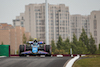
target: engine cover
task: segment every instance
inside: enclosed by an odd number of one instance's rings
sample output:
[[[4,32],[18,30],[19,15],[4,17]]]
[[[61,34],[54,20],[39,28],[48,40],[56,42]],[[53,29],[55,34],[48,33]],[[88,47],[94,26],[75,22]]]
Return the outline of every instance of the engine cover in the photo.
[[[32,48],[32,52],[35,53],[39,52],[38,51],[38,47],[37,46],[33,46]]]

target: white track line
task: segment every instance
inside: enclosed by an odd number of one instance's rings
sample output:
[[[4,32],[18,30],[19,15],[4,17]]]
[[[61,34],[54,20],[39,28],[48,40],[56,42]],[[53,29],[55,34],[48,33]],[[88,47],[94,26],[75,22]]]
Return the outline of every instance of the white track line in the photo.
[[[78,55],[76,56],[69,61],[65,67],[72,67],[72,66],[76,60],[81,56]]]
[[[0,56],[0,58],[7,57],[5,56]]]

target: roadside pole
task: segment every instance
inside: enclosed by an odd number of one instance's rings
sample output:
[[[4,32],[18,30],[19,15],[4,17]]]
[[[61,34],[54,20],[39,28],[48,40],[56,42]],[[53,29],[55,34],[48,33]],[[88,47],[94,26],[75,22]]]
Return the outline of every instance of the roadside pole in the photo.
[[[46,45],[49,45],[49,32],[48,19],[48,0],[45,0],[45,39]]]
[[[72,48],[70,48],[70,53],[72,58],[73,57],[72,50]]]

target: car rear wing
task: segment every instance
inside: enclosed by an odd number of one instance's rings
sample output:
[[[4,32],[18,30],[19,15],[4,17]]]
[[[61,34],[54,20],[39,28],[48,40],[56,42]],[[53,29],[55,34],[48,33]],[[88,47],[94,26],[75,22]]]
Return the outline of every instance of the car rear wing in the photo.
[[[40,41],[36,43],[40,44],[44,44],[46,43],[42,41]],[[35,42],[31,41],[26,42],[29,44],[33,44]]]

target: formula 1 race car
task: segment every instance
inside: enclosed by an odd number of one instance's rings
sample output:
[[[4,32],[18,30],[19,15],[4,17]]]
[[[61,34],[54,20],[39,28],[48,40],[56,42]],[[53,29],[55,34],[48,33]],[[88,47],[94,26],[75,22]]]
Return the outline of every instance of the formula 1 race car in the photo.
[[[33,41],[29,41],[27,45],[20,45],[19,48],[19,56],[33,55],[44,55],[51,56],[51,45],[45,45],[43,41],[39,41],[35,40]]]

